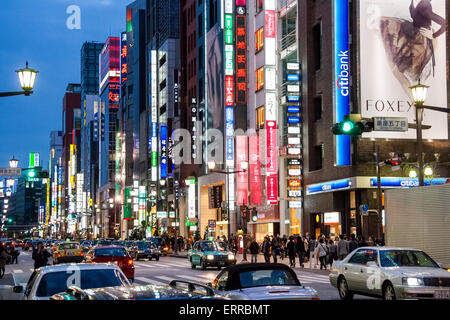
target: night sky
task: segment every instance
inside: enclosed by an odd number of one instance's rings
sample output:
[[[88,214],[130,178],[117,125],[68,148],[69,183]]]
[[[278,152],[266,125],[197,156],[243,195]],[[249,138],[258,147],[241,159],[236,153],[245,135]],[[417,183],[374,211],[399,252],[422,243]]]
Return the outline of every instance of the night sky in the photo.
[[[29,67],[39,71],[35,85],[33,95],[27,96],[0,97],[0,167],[9,167],[8,160],[14,155],[19,161],[19,167],[28,167],[28,152],[40,152],[42,167],[48,167],[50,135],[51,130],[62,130],[62,100],[68,83],[80,83],[80,51],[84,41],[97,41],[104,42],[109,35],[120,36],[120,32],[125,31],[125,6],[134,0],[1,0],[0,21],[0,91],[21,91],[20,84],[15,70],[25,67],[25,61],[29,61]],[[81,29],[69,30],[65,24],[70,15],[65,10],[71,5],[78,5],[81,10]]]

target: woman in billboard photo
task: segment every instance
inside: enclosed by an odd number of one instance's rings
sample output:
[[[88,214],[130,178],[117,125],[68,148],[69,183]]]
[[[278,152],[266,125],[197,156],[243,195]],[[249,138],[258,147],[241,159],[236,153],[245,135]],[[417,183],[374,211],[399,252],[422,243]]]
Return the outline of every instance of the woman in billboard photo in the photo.
[[[388,17],[384,16],[380,17],[380,31],[385,50],[394,75],[401,84],[405,92],[413,101],[409,87],[416,84],[420,80],[427,80],[430,76],[434,77],[436,61],[435,62],[436,39],[444,34],[446,30],[446,19],[433,12],[432,0],[411,0],[409,10],[412,21],[396,17]],[[441,27],[435,31],[432,27],[432,21]]]

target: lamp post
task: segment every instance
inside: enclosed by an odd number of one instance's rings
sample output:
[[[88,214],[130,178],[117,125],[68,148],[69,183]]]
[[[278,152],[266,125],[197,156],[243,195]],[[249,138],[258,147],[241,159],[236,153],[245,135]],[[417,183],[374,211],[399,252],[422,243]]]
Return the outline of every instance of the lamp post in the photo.
[[[22,87],[23,91],[9,92],[0,92],[0,97],[6,97],[18,95],[22,95],[28,96],[33,93],[32,89],[33,89],[36,77],[38,71],[28,68],[28,60],[26,63],[26,67],[21,69],[17,70],[16,71],[18,75],[21,87]]]
[[[13,158],[10,160],[9,161],[10,168],[17,168],[18,166],[18,160],[14,158],[14,155]]]

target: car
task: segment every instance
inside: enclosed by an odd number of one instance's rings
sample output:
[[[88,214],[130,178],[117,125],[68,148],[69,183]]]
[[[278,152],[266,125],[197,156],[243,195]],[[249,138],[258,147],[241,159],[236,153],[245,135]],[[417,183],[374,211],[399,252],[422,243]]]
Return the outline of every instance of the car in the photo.
[[[25,287],[21,286],[13,286],[13,292],[20,295],[20,300],[48,300],[52,295],[65,291],[73,284],[82,289],[90,289],[106,287],[118,287],[127,288],[131,286],[126,277],[117,265],[100,263],[94,264],[81,263],[79,264],[67,264],[52,266],[47,266],[36,269],[31,275]]]
[[[310,287],[303,286],[298,279],[295,272],[291,268],[284,264],[278,263],[242,263],[224,268],[216,277],[212,283],[206,285],[213,289],[215,294],[226,297],[232,300],[309,300],[320,300],[319,296],[316,290]]]
[[[138,260],[142,258],[149,258],[153,255],[152,254],[151,250],[148,244],[144,241],[137,241],[131,246],[130,250],[130,254],[134,259]]]
[[[112,287],[93,289],[82,289],[75,287],[70,287],[64,292],[52,296],[49,300],[181,300],[228,300],[227,298],[215,294],[213,290],[206,286],[190,282],[175,280],[166,285],[151,285],[133,286],[125,288],[121,287]]]
[[[33,240],[27,239],[29,240],[24,240],[24,244],[22,248],[22,250],[26,251],[31,250],[33,250],[32,241]]]
[[[113,243],[111,242],[113,241],[102,239],[101,240],[100,239],[96,245],[97,246],[109,246]]]
[[[72,262],[82,262],[84,258],[84,252],[79,243],[75,242],[60,242],[57,246],[53,253],[53,264]]]
[[[338,289],[339,295],[342,300],[351,300],[355,294],[377,297],[387,300],[408,299],[450,299],[450,273],[442,268],[429,256],[424,252],[418,249],[393,247],[360,247],[351,252],[345,259],[333,263],[329,277],[331,284]]]
[[[103,247],[96,247],[91,249],[86,255],[85,259],[86,263],[105,263],[109,262],[117,264],[121,269],[122,271],[131,282],[134,282],[134,277],[135,269],[134,265],[133,260],[124,247],[120,246],[105,246]]]
[[[219,270],[223,267],[232,265],[236,264],[236,257],[231,251],[225,250],[221,243],[214,241],[197,241],[193,246],[188,252],[187,258],[191,264],[191,268],[194,269],[198,266],[201,266],[204,271],[208,267],[215,267]]]
[[[85,241],[80,242],[80,246],[82,247],[85,252],[91,249],[92,247],[92,241],[87,240],[83,240]]]
[[[161,255],[161,251],[159,247],[157,245],[150,241],[147,241],[147,245],[149,246],[150,250],[150,255],[148,256],[149,260],[152,260],[154,258],[158,262]]]

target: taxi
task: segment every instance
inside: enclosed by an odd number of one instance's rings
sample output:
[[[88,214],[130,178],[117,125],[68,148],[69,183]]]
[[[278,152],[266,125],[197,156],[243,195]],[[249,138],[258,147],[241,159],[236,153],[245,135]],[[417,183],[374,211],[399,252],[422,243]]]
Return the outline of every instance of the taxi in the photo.
[[[219,270],[224,267],[236,264],[236,257],[232,252],[227,250],[226,246],[223,242],[215,241],[199,241],[194,244],[192,249],[188,251],[188,259],[191,264],[191,268],[194,269],[198,266],[201,266],[204,271],[208,267],[215,267]]]
[[[84,258],[84,251],[82,247],[76,242],[61,242],[57,244],[56,248],[53,253],[53,264],[65,263],[70,262],[82,262]]]

